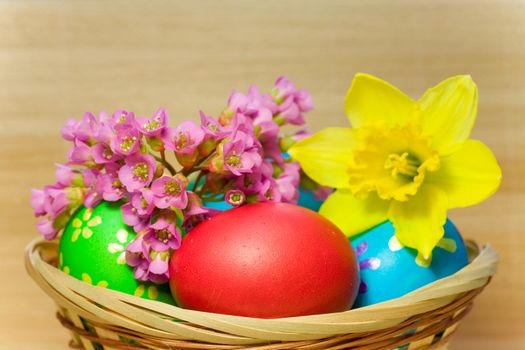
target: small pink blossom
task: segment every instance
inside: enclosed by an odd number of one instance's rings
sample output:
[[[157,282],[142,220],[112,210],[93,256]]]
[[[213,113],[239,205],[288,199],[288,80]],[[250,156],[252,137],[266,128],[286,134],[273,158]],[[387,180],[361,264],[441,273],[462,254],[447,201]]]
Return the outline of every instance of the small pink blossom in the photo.
[[[144,237],[144,240],[148,241],[152,249],[158,252],[162,251],[166,251],[170,249],[178,249],[180,246],[182,238],[181,233],[177,227],[177,218],[173,217],[165,216],[161,214],[155,223],[150,225],[148,230]]]
[[[94,139],[98,142],[108,145],[110,144],[111,140],[114,136],[114,132],[112,126],[111,126],[109,121],[100,121],[98,127],[95,131],[94,135]],[[104,115],[102,112],[100,119]]]
[[[214,139],[218,140],[222,139],[228,135],[228,131],[215,119],[209,116],[205,116],[207,115],[201,111],[200,114],[201,123],[201,127],[205,133],[205,137]]]
[[[68,192],[67,189],[59,185],[53,185],[44,187],[44,206],[45,212],[49,214],[53,218],[58,216],[67,209],[67,206],[71,203],[67,196]]]
[[[78,124],[78,121],[74,119],[70,118],[69,118],[64,126],[61,130],[61,135],[65,140],[69,141],[73,141],[75,138],[76,129]]]
[[[44,206],[45,200],[45,196],[44,191],[36,189],[32,189],[31,192],[31,196],[30,203],[34,211],[35,218],[46,214],[45,205]]]
[[[190,155],[194,153],[199,145],[203,140],[205,135],[204,132],[199,125],[192,121],[184,121],[173,130],[170,130],[165,137],[165,146],[167,150],[172,150],[179,154]]]
[[[46,240],[51,240],[55,238],[59,232],[53,227],[53,223],[50,219],[46,218],[36,223],[37,228],[42,235],[43,235]]]
[[[122,158],[122,156],[114,152],[109,145],[102,143],[98,143],[91,148],[91,154],[93,159],[95,163],[100,164],[111,163],[116,161]]]
[[[267,178],[267,179],[263,181],[261,188],[259,192],[259,200],[262,201],[280,202],[282,197],[282,196],[278,188],[278,186],[276,182],[273,178]]]
[[[69,151],[68,158],[68,165],[89,165],[92,160],[91,149],[87,144],[79,140],[74,140],[74,147]]]
[[[140,132],[149,137],[161,137],[163,133],[167,126],[167,122],[168,118],[166,110],[164,108],[160,108],[151,118],[142,118],[138,117],[135,119],[136,121],[137,128]]]
[[[89,142],[93,139],[95,134],[98,127],[98,122],[95,116],[91,112],[86,112],[80,122],[76,126],[74,135],[75,139],[85,142]]]
[[[78,175],[68,166],[67,166],[60,164],[54,164],[58,167],[55,173],[55,176],[59,184],[63,186],[71,186],[74,178]]]
[[[289,124],[296,125],[303,125],[305,121],[304,120],[302,113],[299,107],[295,101],[293,96],[289,96],[279,107],[279,115],[283,117]]]
[[[143,216],[150,217],[153,213],[155,208],[154,201],[154,195],[151,189],[146,188],[134,193],[130,195],[130,202],[138,215]]]
[[[226,203],[237,207],[245,203],[246,199],[245,193],[239,190],[228,190],[225,195],[225,199]]]
[[[176,208],[183,209],[187,206],[188,200],[186,189],[186,185],[179,177],[162,176],[154,181],[151,187],[151,189],[154,195],[154,202],[156,207],[163,209],[167,208],[171,206]]]
[[[109,121],[110,125],[114,128],[119,125],[135,125],[135,118],[134,113],[122,109],[118,109],[120,110],[115,111]]]
[[[140,232],[144,230],[148,226],[151,219],[151,215],[139,215],[136,210],[131,203],[127,203],[121,206],[122,217],[124,222],[128,225],[133,227],[135,232]]]
[[[126,189],[119,178],[118,174],[112,173],[105,173],[99,175],[98,182],[101,186],[101,190],[103,199],[107,201],[117,201],[123,198],[126,194]]]
[[[260,166],[262,158],[258,150],[255,146],[255,142],[252,137],[241,131],[236,131],[236,132],[231,141],[227,142],[224,146],[224,169],[229,171],[238,177],[244,173],[250,173],[254,167]]]
[[[132,125],[125,123],[117,124],[114,128],[116,135],[111,141],[110,145],[113,152],[122,155],[126,156],[137,153],[140,149],[141,144],[140,135],[139,131]]]
[[[126,188],[128,192],[133,192],[147,186],[151,183],[156,166],[155,160],[152,156],[144,154],[130,156],[125,159],[125,165],[119,170],[118,175],[119,179]]]
[[[300,180],[300,165],[296,162],[292,162],[290,163],[285,163],[283,166],[283,171],[275,181],[278,189],[281,195],[281,201],[291,203],[297,203],[299,195],[298,189]]]

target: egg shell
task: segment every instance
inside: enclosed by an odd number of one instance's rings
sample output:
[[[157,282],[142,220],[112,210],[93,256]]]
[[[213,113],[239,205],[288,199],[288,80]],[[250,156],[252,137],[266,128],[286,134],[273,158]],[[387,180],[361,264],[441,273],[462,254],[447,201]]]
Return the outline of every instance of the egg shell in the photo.
[[[361,288],[353,308],[370,305],[402,296],[418,288],[454,273],[467,265],[468,261],[467,253],[464,242],[456,228],[448,219],[444,226],[445,232],[444,237],[433,251],[432,258],[430,265],[419,257],[415,249],[403,247],[395,237],[393,225],[388,221],[351,238],[351,243],[355,250],[360,264]]]
[[[273,318],[343,311],[351,306],[357,292],[359,279],[356,259],[346,237],[334,224],[313,211],[291,204],[266,202],[248,205],[225,211],[198,225],[184,238],[180,249],[173,253],[170,263],[170,285],[176,301],[183,307],[203,311],[262,318]]]
[[[122,203],[110,202],[102,202],[93,209],[82,207],[72,216],[61,237],[59,249],[59,268],[63,271],[74,277],[90,284],[154,300],[175,304],[167,284],[159,285],[137,281],[133,276],[132,268],[125,263],[125,246],[137,236],[132,228],[126,225],[123,221],[120,207]]]

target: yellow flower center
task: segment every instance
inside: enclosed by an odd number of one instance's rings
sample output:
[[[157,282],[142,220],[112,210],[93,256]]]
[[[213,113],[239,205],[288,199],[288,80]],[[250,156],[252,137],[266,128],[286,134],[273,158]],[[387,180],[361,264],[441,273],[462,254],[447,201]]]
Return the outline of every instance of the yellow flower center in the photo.
[[[135,178],[136,179],[142,181],[146,181],[148,177],[148,168],[147,164],[143,163],[140,163],[133,167],[132,171]]]
[[[137,141],[137,137],[133,136],[125,136],[122,140],[120,147],[123,151],[128,152],[130,151],[136,142]]]
[[[355,135],[359,145],[354,149],[348,168],[350,187],[355,196],[365,198],[369,192],[375,191],[380,198],[387,200],[393,199],[400,201],[405,201],[415,194],[424,180],[426,173],[438,170],[440,166],[439,154],[429,147],[428,139],[422,133],[418,126],[411,124],[390,127],[384,124],[374,124],[355,129]]]
[[[180,184],[176,181],[174,180],[170,180],[172,181],[167,181],[164,186],[164,192],[169,196],[177,196],[181,194],[181,188]]]
[[[239,155],[233,154],[227,158],[226,162],[228,165],[228,166],[237,168],[241,166],[241,158]]]
[[[417,174],[419,165],[419,161],[414,157],[410,156],[408,152],[404,152],[401,156],[398,154],[390,154],[387,159],[384,166],[386,170],[391,170],[391,176],[396,179],[399,176],[405,176],[410,178],[414,178]]]

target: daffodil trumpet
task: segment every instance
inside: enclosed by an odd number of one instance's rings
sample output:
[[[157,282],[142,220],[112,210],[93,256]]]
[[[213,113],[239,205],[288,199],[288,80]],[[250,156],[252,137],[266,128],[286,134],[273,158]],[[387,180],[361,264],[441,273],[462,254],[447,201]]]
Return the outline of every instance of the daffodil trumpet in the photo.
[[[478,96],[477,87],[469,75],[454,76],[427,90],[420,99],[414,100],[389,83],[368,74],[356,74],[345,98],[345,112],[353,128],[328,128],[298,142],[289,149],[289,154],[299,162],[307,175],[322,185],[334,187],[338,189],[326,200],[319,212],[335,223],[349,236],[355,235],[388,219],[393,223],[397,239],[405,246],[413,248],[425,259],[430,259],[433,249],[442,238],[448,209],[468,206],[481,202],[496,191],[501,181],[501,171],[495,157],[488,147],[481,142],[469,138],[477,114]]]

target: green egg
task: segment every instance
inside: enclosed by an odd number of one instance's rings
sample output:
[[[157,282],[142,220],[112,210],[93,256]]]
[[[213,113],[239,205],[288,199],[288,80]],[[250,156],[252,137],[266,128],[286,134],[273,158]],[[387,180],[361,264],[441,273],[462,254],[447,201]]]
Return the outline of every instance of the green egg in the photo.
[[[122,203],[116,202],[102,202],[93,209],[82,207],[72,216],[65,229],[61,238],[59,250],[59,268],[66,273],[89,284],[122,292],[148,299],[160,301],[175,305],[168,284],[160,285],[138,281],[133,277],[133,269],[125,263],[125,246],[137,236],[132,228],[126,225],[123,221],[120,207]]]

